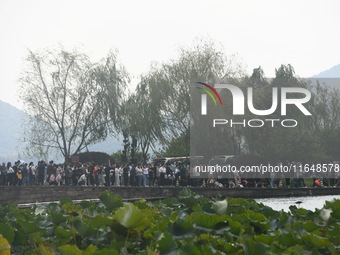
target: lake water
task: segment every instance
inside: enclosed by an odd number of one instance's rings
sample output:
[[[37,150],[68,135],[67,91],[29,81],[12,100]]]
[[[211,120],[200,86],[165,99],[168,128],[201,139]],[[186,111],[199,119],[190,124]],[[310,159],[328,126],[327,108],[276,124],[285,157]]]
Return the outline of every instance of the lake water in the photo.
[[[328,196],[316,196],[300,197],[278,198],[273,198],[255,199],[256,202],[261,203],[272,208],[277,211],[284,210],[285,212],[289,212],[289,208],[291,205],[295,205],[298,207],[307,209],[313,211],[317,208],[318,209],[322,209],[326,201],[331,201],[335,199],[340,199],[340,195],[330,195]],[[295,202],[300,202],[302,203],[297,203]]]

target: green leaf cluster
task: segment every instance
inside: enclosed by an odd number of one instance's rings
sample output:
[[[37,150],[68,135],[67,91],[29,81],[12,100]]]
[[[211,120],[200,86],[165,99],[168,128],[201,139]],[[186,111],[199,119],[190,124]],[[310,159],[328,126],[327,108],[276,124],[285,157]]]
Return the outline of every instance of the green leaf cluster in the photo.
[[[326,203],[323,209],[312,211],[294,206],[290,206],[290,212],[276,211],[264,205],[251,200],[236,198],[224,198],[218,197],[211,199],[202,197],[186,189],[181,192],[177,198],[170,198],[154,202],[149,202],[142,200],[131,203],[124,203],[121,198],[107,192],[100,194],[100,203],[86,201],[76,204],[66,198],[59,202],[46,205],[38,204],[29,209],[19,209],[14,205],[8,204],[0,206],[0,254],[82,254],[86,255],[107,254],[340,254],[340,240],[337,235],[340,231],[340,200]]]

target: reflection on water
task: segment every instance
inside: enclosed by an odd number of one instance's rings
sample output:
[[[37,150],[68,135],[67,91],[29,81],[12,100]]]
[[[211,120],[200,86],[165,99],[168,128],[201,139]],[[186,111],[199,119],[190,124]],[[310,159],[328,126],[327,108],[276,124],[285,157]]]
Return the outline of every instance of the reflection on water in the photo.
[[[324,205],[326,200],[327,201],[331,201],[334,199],[340,199],[340,195],[330,195],[328,196],[316,196],[300,197],[278,198],[273,198],[255,199],[256,202],[261,203],[272,208],[277,211],[284,210],[285,212],[289,212],[289,208],[291,205],[295,205],[298,207],[307,209],[313,211],[316,209],[314,208],[321,209]]]

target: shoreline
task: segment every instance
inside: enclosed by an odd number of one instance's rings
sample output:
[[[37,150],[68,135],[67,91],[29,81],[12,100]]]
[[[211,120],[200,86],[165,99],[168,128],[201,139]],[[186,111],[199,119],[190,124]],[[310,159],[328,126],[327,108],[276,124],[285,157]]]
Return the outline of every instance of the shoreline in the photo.
[[[107,190],[127,200],[136,200],[140,199],[155,200],[171,197],[178,197],[180,191],[187,188],[200,195],[207,197],[214,197],[218,196],[227,197],[234,197],[255,199],[260,198],[273,198],[290,197],[340,195],[340,187],[317,187],[295,188],[222,188],[200,187],[113,187],[77,186],[0,186],[0,204],[9,203],[20,204],[41,202],[58,201],[63,198],[68,198],[72,200],[76,200],[97,199],[100,193]]]

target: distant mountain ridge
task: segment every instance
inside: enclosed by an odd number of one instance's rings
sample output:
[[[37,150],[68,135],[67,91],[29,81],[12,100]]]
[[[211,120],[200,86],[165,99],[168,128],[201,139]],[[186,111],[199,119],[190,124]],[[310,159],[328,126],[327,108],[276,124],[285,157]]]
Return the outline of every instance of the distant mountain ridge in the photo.
[[[317,82],[319,82],[319,84],[323,84],[328,86],[332,88],[340,89],[340,64],[338,64],[329,69],[319,73],[320,74],[315,75],[310,79],[311,83],[311,84],[316,85]]]
[[[16,160],[21,157],[24,147],[20,142],[20,138],[23,130],[22,124],[24,119],[28,117],[24,112],[9,104],[2,101],[0,101],[0,158],[1,162],[6,162]]]
[[[315,75],[311,78],[340,78],[340,64],[339,64],[337,65],[336,65],[329,69],[322,72],[317,75]]]
[[[13,162],[19,159],[27,160],[24,155],[25,145],[22,141],[24,137],[23,136],[23,130],[24,120],[30,117],[23,111],[7,103],[0,100],[0,163],[5,162]],[[111,154],[122,148],[121,142],[114,138],[109,138],[104,141],[100,143],[88,146],[89,151],[99,151]]]

